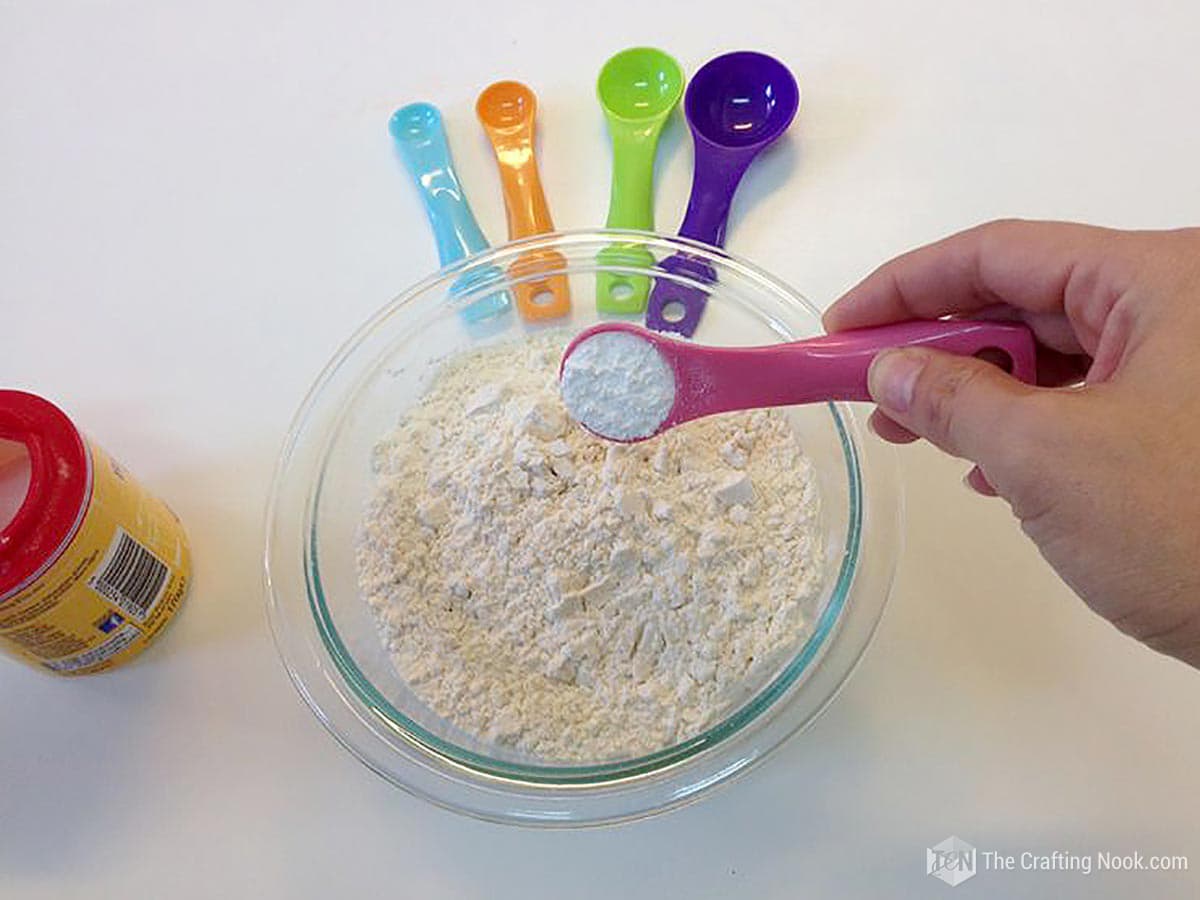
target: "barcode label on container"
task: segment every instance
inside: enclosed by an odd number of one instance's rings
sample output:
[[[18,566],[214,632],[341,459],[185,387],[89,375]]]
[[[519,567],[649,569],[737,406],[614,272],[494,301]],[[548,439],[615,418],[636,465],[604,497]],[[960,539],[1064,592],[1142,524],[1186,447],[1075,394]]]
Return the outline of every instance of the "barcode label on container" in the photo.
[[[144,621],[162,595],[170,574],[168,566],[122,529],[118,529],[98,570],[88,581],[88,586],[135,620]]]

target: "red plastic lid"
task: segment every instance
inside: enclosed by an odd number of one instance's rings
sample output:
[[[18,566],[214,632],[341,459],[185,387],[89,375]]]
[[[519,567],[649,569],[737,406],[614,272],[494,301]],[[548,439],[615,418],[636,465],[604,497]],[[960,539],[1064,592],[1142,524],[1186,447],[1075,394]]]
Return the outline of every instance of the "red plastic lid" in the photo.
[[[55,560],[75,531],[86,508],[91,486],[90,457],[81,435],[64,413],[43,398],[22,391],[0,390],[0,438],[26,444],[30,460],[30,480],[25,499],[10,522],[0,533],[0,603],[25,586]]]

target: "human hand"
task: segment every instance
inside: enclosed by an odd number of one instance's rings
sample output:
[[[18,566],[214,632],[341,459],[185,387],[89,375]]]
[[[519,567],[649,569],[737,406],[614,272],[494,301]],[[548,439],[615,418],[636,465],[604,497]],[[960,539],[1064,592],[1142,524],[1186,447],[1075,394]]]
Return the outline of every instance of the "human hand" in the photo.
[[[1148,646],[1200,668],[1200,229],[1159,232],[1127,232],[1063,223],[998,220],[908,253],[882,266],[835,303],[824,316],[829,331],[949,315],[1020,320],[1030,325],[1039,343],[1039,387],[1024,385],[985,361],[914,348],[885,351],[873,361],[869,389],[879,408],[872,417],[873,428],[884,440],[904,444],[920,437],[975,464],[966,481],[977,492],[1004,498],[1050,564],[1093,610]]]

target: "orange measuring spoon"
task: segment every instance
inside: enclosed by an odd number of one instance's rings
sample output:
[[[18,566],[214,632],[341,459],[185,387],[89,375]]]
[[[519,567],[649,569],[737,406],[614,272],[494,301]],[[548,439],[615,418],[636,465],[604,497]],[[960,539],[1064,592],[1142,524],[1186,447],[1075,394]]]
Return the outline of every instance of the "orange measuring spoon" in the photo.
[[[476,112],[494,150],[500,171],[510,240],[553,231],[553,225],[538,172],[534,149],[534,122],[537,104],[535,95],[526,85],[513,81],[501,81],[488,86],[477,99]],[[553,249],[522,254],[509,268],[509,275],[517,284],[513,287],[518,309],[524,318],[531,320],[554,318],[567,315],[570,310],[569,288],[565,272],[566,259]]]

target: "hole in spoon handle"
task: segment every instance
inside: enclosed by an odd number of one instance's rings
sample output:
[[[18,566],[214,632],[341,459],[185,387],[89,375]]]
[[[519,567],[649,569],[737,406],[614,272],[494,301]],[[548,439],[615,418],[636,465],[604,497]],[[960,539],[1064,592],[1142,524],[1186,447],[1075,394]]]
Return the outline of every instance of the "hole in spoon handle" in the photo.
[[[690,338],[695,332],[708,301],[708,290],[693,282],[712,285],[716,280],[716,272],[708,263],[684,253],[677,253],[662,261],[659,268],[675,278],[659,277],[656,281],[648,301],[645,322],[648,328],[661,332],[674,332]],[[682,309],[682,314],[673,314],[675,308]],[[693,283],[686,283],[676,278],[684,278]]]
[[[867,373],[871,363],[881,351],[903,347],[925,347],[964,356],[1001,357],[1009,364],[1001,366],[1016,378],[1030,384],[1036,383],[1036,353],[1032,334],[1024,324],[960,320],[915,320],[890,325],[842,332],[803,342],[810,357],[821,360],[821,379],[826,385],[830,399],[871,400],[867,387]]]

